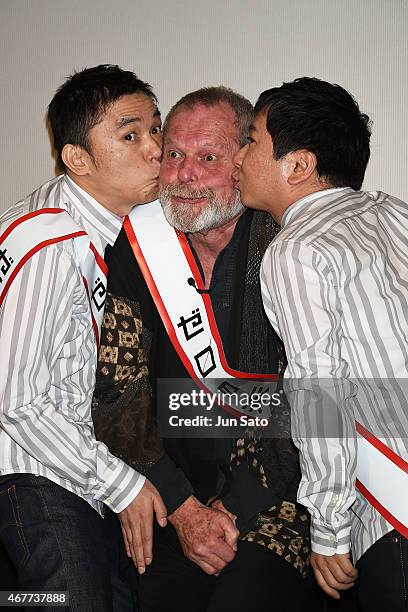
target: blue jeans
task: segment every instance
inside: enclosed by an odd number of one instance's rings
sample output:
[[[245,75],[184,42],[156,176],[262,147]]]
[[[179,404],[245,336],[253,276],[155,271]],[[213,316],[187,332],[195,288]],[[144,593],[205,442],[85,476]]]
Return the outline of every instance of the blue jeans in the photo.
[[[105,520],[83,499],[45,478],[28,474],[13,474],[0,477],[0,540],[5,548],[18,574],[18,589],[29,591],[67,591],[69,595],[69,610],[84,612],[111,612],[115,610],[132,610],[131,606],[113,606],[112,581],[116,586],[119,576],[112,580],[117,559],[111,560],[112,543],[116,537],[121,538],[119,525],[110,524],[108,539]],[[45,607],[44,611],[57,610],[62,608]]]
[[[384,536],[368,549],[357,563],[359,574],[357,585],[357,597],[361,612],[408,612],[408,540],[395,530]]]

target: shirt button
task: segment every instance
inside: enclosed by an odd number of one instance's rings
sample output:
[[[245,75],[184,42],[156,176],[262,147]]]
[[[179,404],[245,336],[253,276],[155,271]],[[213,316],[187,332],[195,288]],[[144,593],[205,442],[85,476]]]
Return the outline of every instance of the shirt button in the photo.
[[[329,538],[329,541],[334,542],[336,541],[336,537],[333,535],[332,534]]]
[[[106,503],[108,504],[111,504],[112,503],[112,499],[113,498],[109,497],[106,499]]]
[[[336,501],[338,500],[339,496],[336,494],[335,493],[332,497],[333,500]]]

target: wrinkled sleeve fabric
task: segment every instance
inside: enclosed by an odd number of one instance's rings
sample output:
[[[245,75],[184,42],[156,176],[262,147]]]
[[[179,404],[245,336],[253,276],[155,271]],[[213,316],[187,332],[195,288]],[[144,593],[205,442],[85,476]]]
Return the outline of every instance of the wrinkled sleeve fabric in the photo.
[[[350,508],[355,500],[355,487],[357,446],[353,415],[349,400],[355,393],[355,386],[348,379],[348,366],[341,356],[341,310],[335,273],[323,256],[311,246],[290,240],[277,241],[268,248],[261,269],[262,294],[265,310],[272,324],[283,340],[286,349],[288,364],[285,374],[285,389],[292,409],[292,434],[294,442],[299,449],[302,475],[297,500],[307,507],[311,515],[311,544],[314,551],[324,555],[343,554],[350,550]]]

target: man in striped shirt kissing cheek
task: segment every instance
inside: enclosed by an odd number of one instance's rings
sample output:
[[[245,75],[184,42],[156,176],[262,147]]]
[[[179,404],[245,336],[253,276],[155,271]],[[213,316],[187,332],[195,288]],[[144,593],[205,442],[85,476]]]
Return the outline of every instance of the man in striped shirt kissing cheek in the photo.
[[[110,452],[106,445],[96,440],[91,415],[91,401],[95,380],[99,332],[104,310],[107,269],[103,259],[106,245],[113,245],[121,229],[123,218],[135,205],[156,199],[161,155],[161,122],[156,98],[150,86],[131,72],[112,65],[102,65],[75,73],[60,87],[50,104],[48,114],[61,173],[0,216],[0,540],[17,571],[19,590],[67,592],[65,602],[77,610],[111,610],[116,593],[111,586],[111,575],[118,569],[112,566],[107,546],[123,535],[128,555],[142,573],[152,557],[152,524],[154,512],[160,525],[166,525],[166,509],[157,491],[147,479]],[[115,533],[108,536],[103,515],[118,514],[121,526],[114,522]]]
[[[384,193],[360,191],[369,157],[370,123],[350,94],[339,86],[312,78],[301,78],[263,92],[255,107],[256,117],[251,128],[251,140],[235,155],[235,179],[245,205],[270,212],[282,229],[266,251],[261,270],[262,295],[266,313],[284,343],[289,363],[285,375],[292,412],[292,436],[300,451],[302,478],[297,497],[311,512],[311,562],[318,583],[327,594],[335,598],[355,584],[361,610],[405,610],[407,605],[408,515],[408,422],[406,414],[404,381],[408,376],[408,260],[405,229],[408,225],[408,205]]]

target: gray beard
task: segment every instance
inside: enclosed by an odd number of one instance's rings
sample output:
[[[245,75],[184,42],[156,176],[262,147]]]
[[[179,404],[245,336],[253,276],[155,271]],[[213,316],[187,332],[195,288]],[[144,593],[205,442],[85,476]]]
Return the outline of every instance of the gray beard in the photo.
[[[241,202],[239,191],[236,191],[232,199],[224,199],[216,198],[215,194],[209,189],[195,191],[188,187],[181,187],[173,185],[169,185],[159,190],[159,199],[165,216],[168,223],[176,229],[186,233],[193,233],[207,231],[221,226],[234,218],[245,209]],[[188,197],[206,197],[208,202],[197,207],[193,204],[173,204],[171,200],[171,196]]]

